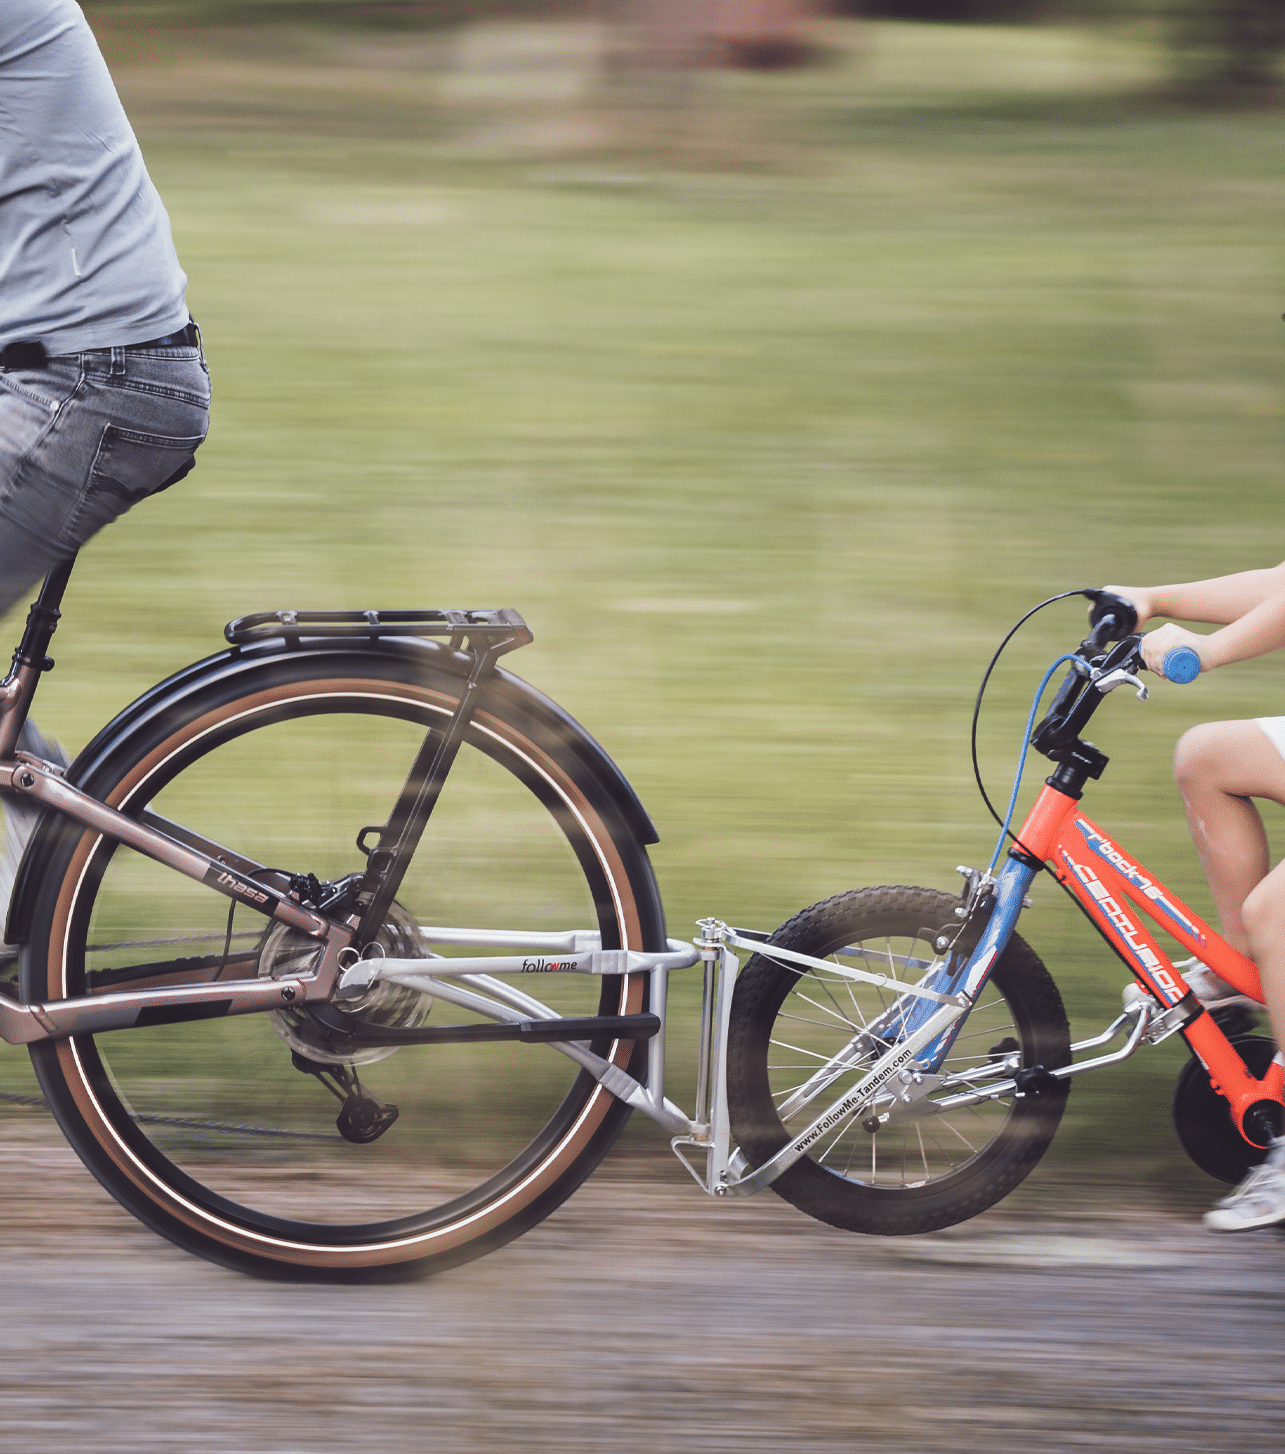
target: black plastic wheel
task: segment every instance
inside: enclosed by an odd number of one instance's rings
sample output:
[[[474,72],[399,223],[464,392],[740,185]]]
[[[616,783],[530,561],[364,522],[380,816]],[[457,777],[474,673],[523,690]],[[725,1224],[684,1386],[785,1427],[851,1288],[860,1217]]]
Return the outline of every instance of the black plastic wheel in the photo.
[[[766,950],[752,957],[736,986],[729,1039],[729,1100],[734,1132],[751,1164],[761,1166],[862,1077],[891,1044],[893,992],[844,978],[837,969],[844,964],[919,981],[936,957],[931,943],[958,901],[943,893],[920,888],[882,887],[850,891],[809,908],[790,920],[768,941],[837,964],[834,974],[773,961]],[[966,1220],[1002,1198],[1028,1174],[1052,1139],[1065,1105],[1067,1084],[1035,1077],[1027,1094],[881,1123],[875,1119],[889,1108],[888,1096],[841,1122],[772,1184],[775,1191],[807,1214],[847,1230],[886,1234],[922,1233]],[[999,1060],[1052,1070],[1070,1060],[1069,1028],[1057,989],[1041,962],[1021,939],[1014,936],[950,1049],[940,1071],[982,1085]],[[959,1084],[931,1093],[927,1103],[961,1093]]]
[[[575,1064],[548,1046],[462,1043],[368,1051],[330,1064],[342,1084],[358,1076],[361,1097],[342,1106],[310,1070],[326,1063],[326,1042],[301,1015],[278,1013],[151,1027],[33,1046],[39,1081],[70,1142],[111,1193],[151,1227],[197,1254],[261,1275],[361,1279],[448,1266],[487,1252],[547,1215],[587,1176],[619,1132],[628,1111]],[[188,686],[179,678],[163,709],[127,712],[84,752],[69,776],[92,794],[134,815],[147,808],[273,868],[333,881],[362,867],[358,832],[387,819],[427,727],[448,722],[462,685],[462,659],[432,648],[346,649],[228,655]],[[503,672],[490,683],[383,934],[388,953],[412,957],[471,952],[436,944],[429,926],[535,930],[599,929],[604,947],[664,948],[663,917],[639,830],[637,804],[592,739],[537,693]],[[227,941],[229,900],[66,821],[43,838],[44,871],[23,955],[23,996],[38,1001],[120,988],[271,973],[314,952],[313,943],[240,908]],[[537,984],[500,981],[566,1015],[633,1013],[645,1008],[644,978],[547,974]],[[369,1018],[454,1024],[482,1017],[388,985]],[[641,1048],[620,1040],[593,1047],[625,1066]]]
[[[1251,1169],[1266,1158],[1267,1148],[1254,1146],[1245,1139],[1233,1122],[1229,1102],[1214,1089],[1201,1062],[1194,1055],[1180,1072],[1175,1088],[1172,1111],[1176,1131],[1183,1148],[1194,1163],[1209,1175],[1229,1184],[1239,1184]],[[1250,1074],[1260,1080],[1266,1073],[1276,1052],[1275,1042],[1269,1038],[1250,1034],[1230,1037],[1230,1043],[1242,1057]]]

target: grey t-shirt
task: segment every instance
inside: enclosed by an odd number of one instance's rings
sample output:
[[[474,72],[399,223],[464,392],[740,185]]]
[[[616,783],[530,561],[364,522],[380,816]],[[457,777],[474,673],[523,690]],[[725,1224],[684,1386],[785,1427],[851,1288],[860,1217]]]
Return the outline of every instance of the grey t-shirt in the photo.
[[[167,214],[151,180],[100,51],[80,7],[72,0],[0,0],[0,347],[19,340],[40,340],[51,355],[143,342],[179,330],[187,323],[186,278],[177,261]]]

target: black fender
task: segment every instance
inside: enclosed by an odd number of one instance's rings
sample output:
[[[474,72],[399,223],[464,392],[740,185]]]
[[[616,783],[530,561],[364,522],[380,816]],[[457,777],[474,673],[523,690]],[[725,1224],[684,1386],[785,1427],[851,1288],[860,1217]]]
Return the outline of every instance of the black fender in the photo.
[[[100,729],[67,769],[66,781],[100,799],[118,775],[120,762],[133,756],[132,739],[167,716],[185,719],[194,700],[214,685],[244,676],[248,690],[255,677],[287,657],[302,674],[336,659],[383,657],[466,678],[473,659],[435,640],[387,637],[372,639],[307,639],[289,643],[279,640],[234,647],[188,665],[143,693]],[[587,777],[616,808],[640,845],[659,841],[654,824],[628,780],[597,741],[569,713],[519,677],[498,667],[487,683],[480,708],[499,694],[510,712],[529,722],[539,736],[556,738],[561,748],[570,751]],[[32,912],[41,884],[43,865],[51,861],[55,844],[62,833],[82,831],[75,823],[58,814],[43,814],[28,844],[18,870],[5,933],[6,943],[22,946],[29,938]]]

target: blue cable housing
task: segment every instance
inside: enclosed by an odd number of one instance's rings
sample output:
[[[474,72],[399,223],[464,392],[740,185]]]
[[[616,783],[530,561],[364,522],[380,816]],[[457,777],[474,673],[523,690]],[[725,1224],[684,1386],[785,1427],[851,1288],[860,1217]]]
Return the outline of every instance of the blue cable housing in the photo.
[[[1026,724],[1017,768],[1007,810],[994,851],[987,869],[987,877],[992,876],[1001,855],[1014,813],[1035,720],[1042,697],[1052,676],[1061,665],[1068,662],[1083,664],[1080,657],[1068,653],[1060,656],[1049,667],[1037,688]]]

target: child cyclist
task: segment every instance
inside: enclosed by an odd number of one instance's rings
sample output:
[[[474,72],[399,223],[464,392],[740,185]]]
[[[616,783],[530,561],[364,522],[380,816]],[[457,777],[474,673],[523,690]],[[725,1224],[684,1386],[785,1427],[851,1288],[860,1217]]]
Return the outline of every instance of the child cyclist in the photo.
[[[1285,716],[1201,724],[1182,735],[1175,752],[1175,773],[1191,833],[1214,898],[1224,939],[1258,964],[1279,1060],[1285,1043],[1285,861],[1272,868],[1264,825],[1252,798],[1266,798],[1285,805]],[[1106,588],[1134,604],[1140,625],[1157,616],[1217,625],[1220,629],[1200,635],[1170,622],[1142,636],[1142,653],[1148,669],[1162,676],[1165,654],[1181,645],[1195,650],[1204,672],[1285,647],[1285,563],[1276,566],[1203,581],[1153,587],[1113,586]],[[1285,1135],[1275,1139],[1265,1161],[1203,1219],[1216,1231],[1241,1231],[1285,1222]],[[1198,961],[1183,976],[1206,1007],[1249,1002]]]

